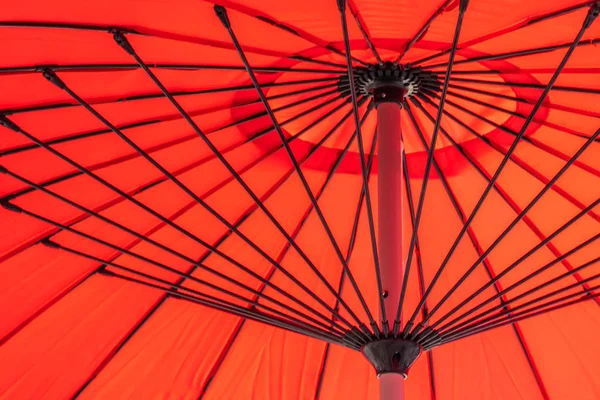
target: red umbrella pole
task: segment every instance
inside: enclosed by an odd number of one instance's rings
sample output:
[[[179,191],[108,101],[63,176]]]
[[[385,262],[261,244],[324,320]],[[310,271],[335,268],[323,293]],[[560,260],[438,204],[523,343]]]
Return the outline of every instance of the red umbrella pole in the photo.
[[[401,191],[403,179],[402,167],[403,147],[400,123],[400,103],[390,102],[380,102],[377,108],[378,126],[378,214],[379,251],[381,275],[385,300],[385,308],[388,319],[396,315],[404,271],[402,260],[402,204]],[[404,400],[404,378],[401,374],[393,373],[380,374],[380,400]]]

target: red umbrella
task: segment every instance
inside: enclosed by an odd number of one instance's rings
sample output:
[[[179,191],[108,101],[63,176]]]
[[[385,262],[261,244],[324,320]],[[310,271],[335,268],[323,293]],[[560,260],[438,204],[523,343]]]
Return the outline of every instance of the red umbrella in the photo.
[[[594,23],[600,8],[595,2],[486,0],[406,1],[341,0],[333,1],[205,0],[92,2],[37,1],[5,3],[0,18],[3,49],[0,78],[0,399],[118,398],[287,399],[303,398],[461,399],[600,399],[599,290],[600,184],[598,23]]]

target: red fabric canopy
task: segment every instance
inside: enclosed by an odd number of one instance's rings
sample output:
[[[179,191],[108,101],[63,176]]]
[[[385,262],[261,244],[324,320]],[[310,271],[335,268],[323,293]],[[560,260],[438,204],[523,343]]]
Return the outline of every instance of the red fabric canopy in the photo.
[[[0,196],[4,208],[0,208],[0,399],[126,398],[219,399],[376,399],[379,391],[376,374],[362,355],[353,349],[253,320],[255,311],[297,319],[312,329],[330,324],[332,330],[356,319],[369,327],[369,319],[301,179],[230,38],[208,0],[90,2],[35,0],[5,3],[0,14],[0,114],[4,115],[0,132]],[[422,185],[427,184],[403,310],[405,320],[414,313],[416,326],[439,304],[428,322],[444,333],[481,312],[505,318],[544,294],[549,302],[570,295],[575,304],[470,336],[427,348],[414,365],[406,382],[406,399],[600,399],[600,302],[596,300],[600,225],[600,146],[598,142],[600,78],[599,21],[588,28],[513,152],[510,148],[582,26],[592,2],[573,1],[472,0],[464,17],[431,168],[426,176],[430,145],[441,94],[410,97],[401,115],[408,177],[403,206],[404,254],[408,254]],[[336,0],[223,0],[233,28],[306,181],[370,311],[377,317],[379,301],[359,147],[351,103],[338,84],[346,74],[345,50]],[[444,82],[460,1],[354,0],[348,2],[348,31],[355,68],[399,59],[402,66],[416,66]],[[373,213],[377,215],[376,115],[366,97],[358,106]],[[115,43],[114,32],[123,33],[141,60],[190,117],[191,125],[132,56]],[[250,312],[249,318],[189,300],[196,292]],[[488,185],[492,187],[435,283],[433,279]],[[507,153],[510,157],[494,185],[493,177]],[[478,312],[448,324],[481,303]],[[488,287],[484,286],[508,268],[508,272]],[[416,308],[431,284],[424,306]],[[530,276],[505,294],[501,291]],[[476,264],[464,282],[456,283]]]

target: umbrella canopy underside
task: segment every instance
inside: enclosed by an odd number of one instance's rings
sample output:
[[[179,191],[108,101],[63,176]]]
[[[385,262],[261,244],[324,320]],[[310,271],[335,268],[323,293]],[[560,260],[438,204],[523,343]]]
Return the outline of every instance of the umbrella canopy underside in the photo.
[[[406,399],[600,399],[600,301],[597,297],[600,280],[600,129],[600,22],[594,23],[595,3],[572,0],[475,0],[467,1],[336,0],[223,0],[216,4],[205,0],[35,1],[5,3],[0,14],[0,244],[0,399],[120,398],[230,399],[376,399],[379,391],[376,373],[358,350],[366,343],[394,334],[419,344],[423,350],[406,380]],[[376,252],[378,197],[377,110],[362,78],[384,69],[401,75],[410,90],[400,111],[404,149],[403,254],[408,258],[402,299],[386,299]],[[402,315],[382,318],[384,301],[400,302]],[[355,95],[350,89],[347,60],[358,83]]]

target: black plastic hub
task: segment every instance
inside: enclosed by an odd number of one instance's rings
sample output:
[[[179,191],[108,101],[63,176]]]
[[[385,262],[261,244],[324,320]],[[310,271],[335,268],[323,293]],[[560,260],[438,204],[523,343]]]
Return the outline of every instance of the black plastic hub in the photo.
[[[423,350],[420,345],[414,342],[395,338],[377,340],[366,344],[360,349],[363,354],[375,369],[378,377],[383,374],[390,373],[402,374],[406,379],[409,370],[413,363],[417,360]]]
[[[374,98],[376,104],[383,102],[390,101],[402,103],[404,98],[416,95],[420,90],[425,89],[431,92],[437,92],[441,91],[441,83],[438,79],[437,75],[429,71],[422,70],[418,68],[405,65],[395,64],[391,62],[386,62],[380,65],[376,64],[366,67],[358,67],[354,69],[354,83],[356,90],[357,96],[363,95]],[[345,74],[339,78],[338,89],[343,96],[351,97],[348,76]]]

